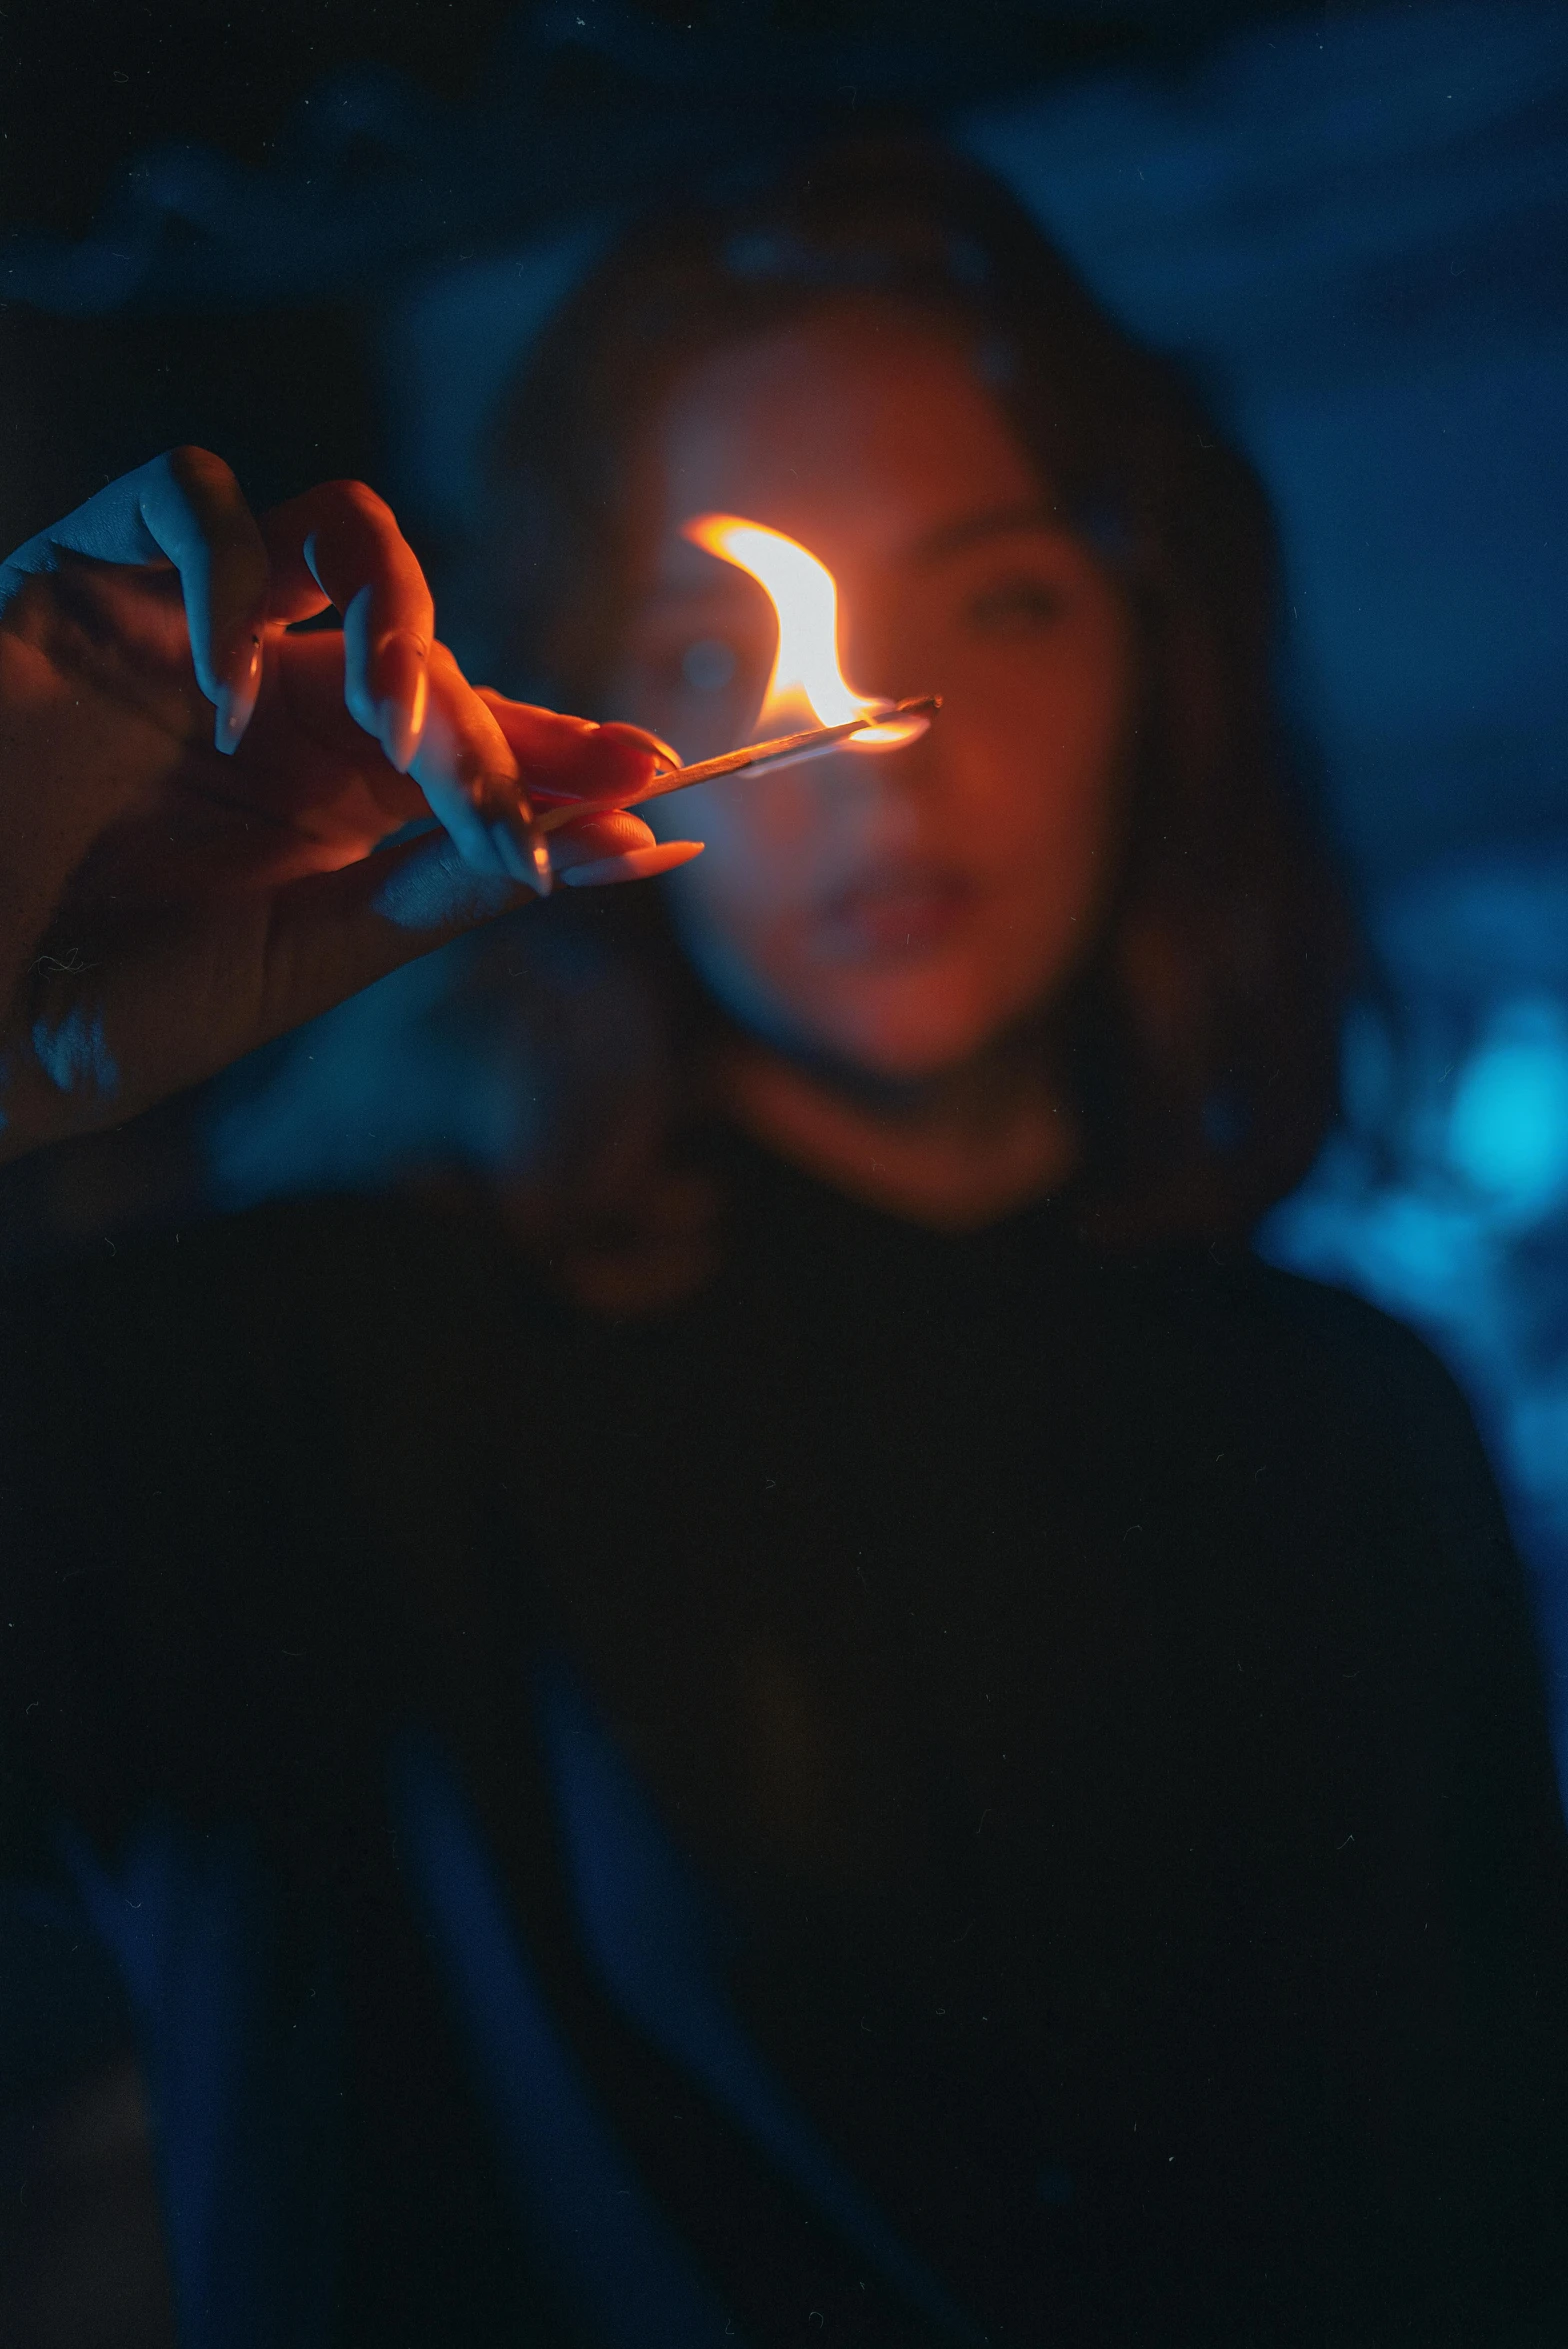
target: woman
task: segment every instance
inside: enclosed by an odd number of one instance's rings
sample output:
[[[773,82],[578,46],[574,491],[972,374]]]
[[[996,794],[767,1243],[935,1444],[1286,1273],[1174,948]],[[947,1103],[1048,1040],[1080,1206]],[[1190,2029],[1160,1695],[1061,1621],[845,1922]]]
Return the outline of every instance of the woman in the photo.
[[[740,512],[810,545],[842,586],[845,669],[866,692],[941,691],[942,717],[921,741],[675,801],[708,844],[655,905],[587,901],[575,916],[659,1016],[565,1177],[502,1216],[393,1202],[279,1209],[147,1247],[15,1302],[24,1371],[6,1405],[23,1570],[9,1729],[39,1867],[52,1850],[130,1980],[162,2143],[176,2287],[189,2337],[696,2339],[1142,2343],[1540,2341],[1565,2325],[1567,1868],[1520,1581],[1466,1415],[1420,1346],[1366,1310],[1248,1261],[1247,1226],[1305,1167],[1326,1117],[1343,929],[1282,777],[1268,697],[1270,543],[1257,490],[1182,387],[1106,320],[993,183],[940,154],[846,151],[631,238],[574,297],[519,391],[499,454],[503,610],[555,698],[635,719],[697,756],[751,723],[771,650],[765,607],[680,527],[700,511]]]

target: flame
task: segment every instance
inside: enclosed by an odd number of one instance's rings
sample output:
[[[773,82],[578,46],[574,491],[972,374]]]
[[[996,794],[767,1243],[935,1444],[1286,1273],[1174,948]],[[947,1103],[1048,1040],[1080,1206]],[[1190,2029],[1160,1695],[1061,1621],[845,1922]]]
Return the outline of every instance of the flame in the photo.
[[[773,669],[757,722],[764,735],[813,724],[836,725],[863,713],[869,721],[891,706],[886,699],[858,695],[844,678],[837,657],[837,592],[833,576],[815,555],[785,534],[739,517],[714,513],[694,517],[682,526],[683,537],[746,572],[761,584],[776,609],[779,639]],[[845,745],[854,749],[886,749],[911,740],[926,730],[926,719],[918,718],[883,725],[869,724]]]

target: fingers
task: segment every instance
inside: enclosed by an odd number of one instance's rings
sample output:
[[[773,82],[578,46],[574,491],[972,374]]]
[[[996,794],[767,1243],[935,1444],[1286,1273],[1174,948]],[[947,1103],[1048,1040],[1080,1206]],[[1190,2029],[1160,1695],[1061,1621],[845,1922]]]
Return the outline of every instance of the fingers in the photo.
[[[638,818],[621,811],[586,817],[552,835],[549,843],[554,871],[569,887],[594,887],[656,877],[675,869],[702,854],[703,844],[697,841],[657,842],[649,828]]]
[[[361,773],[390,818],[386,831],[427,809],[436,816],[471,870],[549,892],[551,872],[545,844],[535,835],[531,807],[520,783],[515,757],[486,705],[467,683],[447,647],[433,643],[426,664],[428,682],[419,744],[405,782],[346,708],[344,638],[335,631],[282,637],[268,652],[276,664],[280,692],[269,696],[257,725],[257,750],[267,761],[287,763],[303,781],[310,774],[291,753],[291,735],[305,735],[333,770]]]
[[[657,878],[693,860],[703,853],[705,844],[696,840],[665,843],[588,862],[563,872],[566,885],[582,887],[613,885],[626,882]]]
[[[277,893],[277,908],[300,935],[313,934],[330,960],[331,1001],[354,991],[376,975],[525,900],[518,886],[497,875],[480,875],[459,859],[451,842],[433,837],[384,852],[349,868],[296,883]],[[559,871],[576,885],[598,885],[649,877],[674,868],[702,852],[700,842],[657,843],[639,820],[621,814],[592,819],[554,837],[551,847]]]
[[[268,560],[261,533],[227,464],[207,451],[185,447],[143,469],[147,477],[140,499],[142,516],[153,538],[179,571],[197,679],[217,708],[216,747],[230,754],[238,745],[255,705],[261,677],[261,632],[268,608]]]
[[[618,722],[601,725],[512,701],[486,687],[477,692],[506,739],[526,777],[531,798],[545,802],[579,798],[622,807],[640,798],[654,778],[656,765],[678,766],[678,755],[655,736],[638,727]]]
[[[433,633],[433,604],[421,570],[386,504],[361,483],[327,483],[275,510],[258,527],[230,469],[212,453],[188,446],[169,453],[114,484],[12,556],[0,582],[51,569],[68,553],[114,563],[172,562],[179,574],[197,680],[217,710],[215,737],[219,749],[233,752],[250,722],[263,675],[262,634],[335,604],[344,613],[342,699],[357,726],[377,740],[394,770],[412,775],[471,871],[548,892],[552,867],[519,775],[549,801],[624,806],[649,788],[657,761],[679,763],[667,746],[633,726],[592,724],[473,691]],[[560,849],[561,870],[579,872],[596,861],[619,875],[667,868],[640,833],[630,844],[589,859],[579,843]]]
[[[654,763],[637,728],[603,727],[514,704],[468,685],[449,650],[437,641],[430,651],[428,705],[421,741],[406,787],[382,767],[375,794],[397,824],[412,812],[402,793],[416,791],[443,825],[470,871],[547,891],[554,876],[545,843],[534,828],[533,794],[574,810],[572,823],[553,835],[555,874],[590,861],[589,842],[602,840],[596,826],[611,825],[594,854],[602,858],[649,849],[654,837],[641,822],[614,819],[616,804],[645,790]],[[276,650],[283,694],[262,711],[258,746],[275,756],[271,718],[282,713],[330,758],[356,763],[355,744],[366,740],[344,706],[342,641],[334,634],[310,634],[284,639]],[[525,748],[526,789],[509,731]],[[538,769],[550,778],[542,787],[534,782]]]
[[[4,569],[13,575],[53,570],[64,553],[110,563],[143,564],[167,559],[179,573],[194,666],[201,690],[217,707],[216,747],[229,753],[237,746],[254,707],[261,676],[261,630],[268,613],[269,567],[267,547],[231,470],[221,459],[202,449],[183,446],[122,477],[16,552]]]
[[[410,771],[471,872],[529,886],[539,894],[548,894],[551,884],[549,852],[533,824],[532,810],[520,782],[516,759],[488,704],[468,686],[448,648],[435,643],[430,652],[430,687],[419,746]]]
[[[0,1164],[32,1148],[124,1120],[206,1077],[471,927],[529,901],[526,888],[500,874],[475,872],[443,832],[278,887],[225,894],[179,916],[130,955],[38,974],[23,1023],[0,1035],[0,1055],[9,1066],[5,1118],[0,1124]],[[616,812],[587,817],[555,836],[554,850],[565,877],[578,887],[651,877],[700,854],[699,842],[657,844],[637,818]]]
[[[621,806],[648,790],[658,763],[678,763],[674,753],[640,728],[614,723],[604,726],[510,701],[490,690],[469,688],[446,646],[431,647],[429,705],[420,749],[411,772],[472,871],[506,876],[547,894],[552,876],[552,858],[533,822],[533,800],[584,801],[603,809]],[[652,876],[698,852],[691,844],[674,844],[681,853],[666,858],[644,825],[623,818],[589,855],[576,824],[557,835],[553,868],[578,886],[589,885],[582,868],[597,863],[592,882]]]
[[[422,571],[386,503],[362,483],[343,481],[321,485],[267,514],[262,525],[272,566],[273,617],[288,622],[311,616],[331,602],[344,614],[345,702],[358,723],[379,741],[397,771],[409,772],[419,749],[428,715],[429,662],[434,633],[434,606]]]
[[[477,872],[446,836],[429,835],[340,869],[291,883],[273,894],[262,933],[249,951],[261,965],[231,991],[251,1007],[251,1033],[233,1044],[225,1059],[305,1021],[395,968],[474,926],[529,901],[524,888],[501,874]],[[657,844],[638,819],[619,814],[591,818],[555,836],[551,846],[566,877],[578,886],[652,877],[700,854],[699,842]],[[223,932],[224,952],[247,951],[231,922]]]

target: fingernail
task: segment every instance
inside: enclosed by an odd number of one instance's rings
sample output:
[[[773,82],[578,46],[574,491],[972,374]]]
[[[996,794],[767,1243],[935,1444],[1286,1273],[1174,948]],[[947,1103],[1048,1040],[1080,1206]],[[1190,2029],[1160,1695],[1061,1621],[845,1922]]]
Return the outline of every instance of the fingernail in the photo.
[[[379,732],[387,758],[399,772],[407,773],[420,746],[428,704],[427,647],[408,631],[399,631],[385,639],[374,654],[372,690],[377,706]]]
[[[547,842],[532,822],[518,815],[510,815],[489,824],[489,836],[505,869],[514,880],[531,888],[542,898],[552,893],[554,879]]]
[[[616,885],[648,878],[657,878],[702,854],[703,842],[673,842],[572,866],[561,877],[568,886],[585,887]],[[675,849],[685,852],[676,856]]]
[[[517,883],[532,885],[531,870],[505,824],[498,822],[487,826],[487,834],[495,853],[508,876]]]
[[[247,647],[229,665],[229,674],[218,690],[214,738],[217,750],[225,755],[233,755],[245,733],[255,708],[260,686],[262,662],[260,636],[252,634]]]

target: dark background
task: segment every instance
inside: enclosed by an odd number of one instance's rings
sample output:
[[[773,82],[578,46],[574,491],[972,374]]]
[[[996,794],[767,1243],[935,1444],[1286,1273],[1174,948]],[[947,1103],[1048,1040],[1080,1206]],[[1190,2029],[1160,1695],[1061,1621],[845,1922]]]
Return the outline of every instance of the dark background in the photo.
[[[1334,821],[1359,869],[1378,881],[1478,839],[1555,837],[1563,819],[1568,627],[1557,555],[1568,499],[1560,419],[1568,372],[1568,16],[1545,0],[1390,0],[1382,6],[1249,0],[813,0],[506,6],[499,0],[289,0],[261,9],[147,0],[14,0],[0,19],[0,540],[12,545],[154,450],[188,438],[220,449],[263,505],[320,476],[362,473],[389,492],[434,568],[462,519],[450,491],[459,427],[428,394],[415,418],[401,379],[410,364],[430,374],[428,279],[511,260],[687,166],[890,109],[956,125],[1006,169],[1129,321],[1194,361],[1271,479],[1293,568],[1293,678],[1324,757]],[[509,308],[504,288],[451,364],[485,373]]]
[[[1124,60],[1178,72],[1235,25],[1294,13],[1256,0],[1143,0],[1143,5],[866,5],[847,0],[537,7],[501,0],[278,0],[264,7],[226,7],[204,0],[13,0],[0,22],[4,75],[0,224],[9,246],[0,317],[0,536],[9,546],[151,451],[186,438],[222,447],[264,503],[297,486],[302,474],[375,473],[382,448],[364,353],[365,307],[419,261],[482,251],[630,190],[679,151],[715,153],[752,137],[760,110],[769,130],[893,104],[933,110]],[[120,288],[70,282],[59,249],[99,228],[101,244],[134,246],[165,203],[169,212],[150,267]],[[187,164],[193,147],[228,163],[236,216],[261,182],[288,191],[281,207],[260,201],[251,220],[201,208],[205,187],[150,190],[149,179]]]
[[[0,21],[0,539],[10,546],[158,448],[193,439],[226,454],[259,504],[331,474],[363,474],[388,494],[435,579],[445,634],[482,662],[484,618],[461,595],[477,439],[492,395],[593,231],[648,184],[756,147],[891,111],[938,121],[1003,170],[1132,327],[1184,356],[1263,471],[1281,519],[1287,578],[1286,690],[1389,983],[1346,1033],[1347,1118],[1312,1180],[1261,1237],[1279,1258],[1365,1291],[1430,1334],[1475,1398],[1536,1575],[1568,1762],[1568,130],[1568,12],[1551,0],[1320,0],[1298,7],[1234,0],[906,0],[539,6],[286,0],[262,7],[11,0]],[[471,1156],[484,1084],[518,1085],[503,1006],[450,1012],[441,962],[338,1013],[200,1108],[219,1192],[234,1203],[279,1187],[373,1183],[442,1154]],[[113,1223],[113,1179],[72,1212],[89,1237]]]

